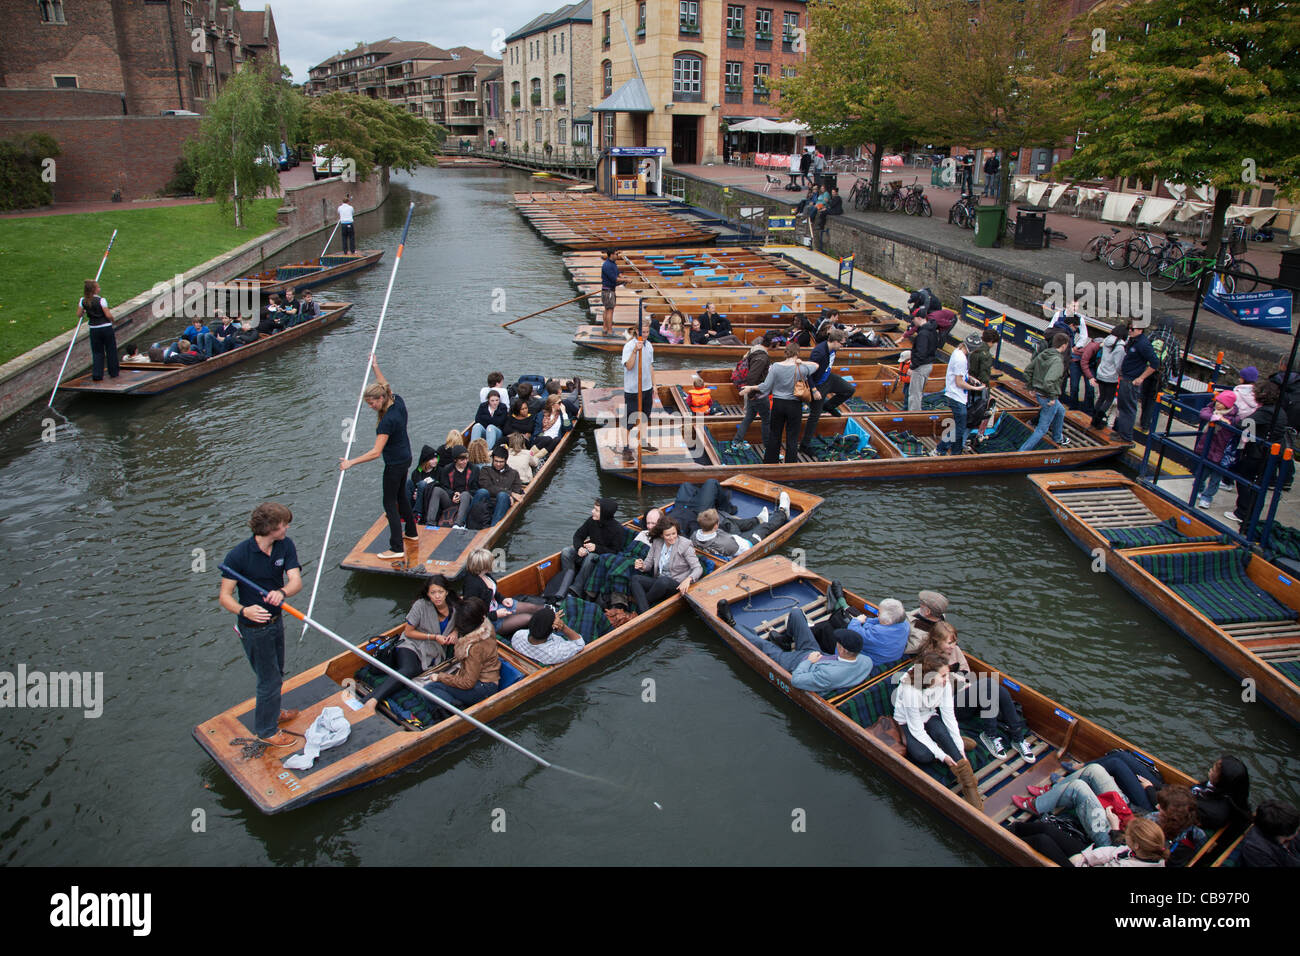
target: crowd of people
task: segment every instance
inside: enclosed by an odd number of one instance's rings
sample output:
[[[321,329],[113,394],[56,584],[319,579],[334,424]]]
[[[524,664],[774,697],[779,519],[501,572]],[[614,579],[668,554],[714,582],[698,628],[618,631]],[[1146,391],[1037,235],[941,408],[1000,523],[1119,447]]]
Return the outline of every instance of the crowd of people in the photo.
[[[164,363],[191,365],[203,362],[257,341],[264,335],[270,335],[319,318],[322,309],[309,288],[299,297],[294,287],[288,287],[284,294],[271,294],[259,314],[257,325],[248,325],[230,316],[220,307],[215,307],[211,322],[195,317],[176,339],[169,342],[158,341],[151,344],[147,352],[142,352],[134,345],[128,346],[120,361],[133,364]]]

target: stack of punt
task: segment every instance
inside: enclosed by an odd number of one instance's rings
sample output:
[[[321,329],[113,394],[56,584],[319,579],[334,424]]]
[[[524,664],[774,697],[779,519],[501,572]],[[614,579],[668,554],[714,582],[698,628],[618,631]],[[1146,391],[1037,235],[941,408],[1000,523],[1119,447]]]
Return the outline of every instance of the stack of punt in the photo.
[[[1240,547],[1218,529],[1152,490],[1111,471],[1029,476],[1052,515],[1073,542],[1090,554],[1104,553],[1106,572],[1235,677],[1252,679],[1258,695],[1294,723],[1300,722],[1300,583],[1291,573]]]
[[[700,345],[688,343],[676,344],[654,343],[655,356],[685,356],[702,363],[734,362],[745,356],[753,344],[761,342],[765,334],[775,326],[742,324],[733,321],[733,334],[745,344],[737,345],[711,343]],[[902,350],[909,347],[891,334],[880,334],[880,341],[885,344],[878,347],[842,347],[837,350],[837,360],[852,364],[867,364],[885,361],[896,361]],[[572,340],[575,345],[600,351],[621,353],[632,330],[621,326],[615,327],[612,335],[605,335],[600,325],[584,325],[579,326]],[[769,348],[769,356],[778,361],[784,358],[784,346]],[[803,348],[800,353],[806,358],[811,354],[812,348]],[[775,327],[790,327],[787,323]]]
[[[865,683],[836,691],[828,699],[793,688],[791,675],[750,641],[784,625],[790,609],[802,608],[812,624],[827,618],[827,578],[797,567],[784,557],[772,556],[738,569],[726,568],[686,593],[691,607],[744,663],[892,777],[1011,863],[1033,866],[1053,865],[1004,826],[1029,817],[1012,803],[1012,795],[1025,795],[1027,785],[1048,785],[1052,772],[1062,772],[1062,759],[1082,764],[1115,749],[1128,750],[1158,770],[1167,784],[1193,785],[1194,778],[1140,751],[1118,735],[1078,715],[965,651],[973,675],[985,675],[982,682],[1000,681],[1023,712],[1036,762],[1029,764],[1012,748],[1004,758],[995,757],[981,742],[968,755],[980,793],[965,796],[953,774],[941,765],[918,766],[910,761],[893,713],[893,691],[912,661],[908,659],[875,667]],[[1220,857],[1223,831],[1214,833],[1190,865],[1208,865]],[[852,614],[877,612],[866,600],[845,590]],[[729,626],[717,614],[717,601],[728,600],[736,627]],[[963,727],[964,734],[978,738],[978,726]]]
[[[241,346],[193,365],[174,363],[121,363],[117,379],[106,378],[96,383],[88,373],[64,383],[59,390],[104,395],[154,395],[221,371],[255,356],[277,349],[316,333],[341,320],[351,308],[352,303],[334,302],[320,302],[321,314],[315,321],[307,321],[271,335],[264,334],[255,342]]]
[[[598,196],[558,192],[515,193],[514,200],[516,208],[544,237],[566,248],[584,250],[630,247],[685,246],[715,242],[717,235],[669,212],[662,205],[625,201],[617,201]]]
[[[281,706],[302,711],[285,729],[302,734],[327,705],[341,707],[352,728],[347,741],[322,753],[310,771],[298,775],[281,766],[287,752],[248,746],[253,735],[254,699],[250,698],[194,728],[194,738],[261,811],[270,814],[291,809],[377,781],[415,763],[470,732],[472,727],[405,687],[377,709],[373,702],[359,705],[352,691],[367,692],[379,678],[361,658],[347,651],[285,681]],[[487,723],[597,664],[668,620],[683,604],[681,593],[675,591],[670,597],[622,625],[596,637],[569,661],[546,668],[514,652],[505,634],[499,648],[502,678],[498,692],[468,709],[468,713]],[[744,476],[726,482],[739,516],[755,516],[763,506],[773,507],[784,490],[791,496],[791,520],[745,552],[729,560],[697,552],[706,573],[698,586],[707,588],[720,569],[756,559],[783,546],[800,529],[823,499]],[[512,598],[541,594],[560,569],[558,553],[499,578],[498,593]],[[371,654],[394,642],[403,629],[401,623],[360,646]],[[575,628],[582,608],[573,598],[566,600],[566,617]],[[641,525],[634,521],[626,524],[630,538]],[[420,677],[448,668],[444,662]]]
[[[386,515],[381,514],[340,563],[344,569],[420,578],[437,572],[451,577],[460,573],[470,554],[477,549],[491,549],[538,495],[541,488],[558,468],[557,463],[575,441],[578,420],[573,420],[552,451],[548,453],[524,488],[523,498],[512,504],[500,521],[483,529],[456,529],[449,525],[422,525],[419,529],[419,563],[409,568],[404,559],[384,560],[377,556],[388,549],[389,524]],[[471,425],[462,432],[465,444],[469,445]],[[579,418],[587,414],[585,401],[579,411]]]
[[[383,255],[383,250],[362,250],[358,252],[327,254],[318,259],[290,264],[256,273],[244,275],[215,287],[231,287],[237,288],[252,284],[256,285],[260,294],[266,296],[283,292],[290,287],[300,290],[329,282],[369,267],[377,263]]]

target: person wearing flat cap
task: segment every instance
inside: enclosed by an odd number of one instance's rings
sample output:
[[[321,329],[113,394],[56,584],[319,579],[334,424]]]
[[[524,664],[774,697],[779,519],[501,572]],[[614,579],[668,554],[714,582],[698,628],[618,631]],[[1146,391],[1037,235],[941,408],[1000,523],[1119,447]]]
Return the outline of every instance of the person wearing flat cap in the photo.
[[[823,654],[802,610],[797,608],[790,612],[785,627],[786,635],[793,645],[793,649],[787,652],[773,642],[757,636],[744,635],[752,644],[791,674],[791,683],[795,688],[826,697],[838,690],[855,686],[867,678],[873,668],[873,661],[861,652],[863,647],[862,636],[855,631],[847,629],[835,630],[836,646],[834,655]]]
[[[946,621],[945,613],[949,605],[948,599],[940,593],[932,590],[921,590],[918,595],[919,607],[907,614],[911,629],[905,653],[909,655],[917,653],[935,624],[941,621]]]

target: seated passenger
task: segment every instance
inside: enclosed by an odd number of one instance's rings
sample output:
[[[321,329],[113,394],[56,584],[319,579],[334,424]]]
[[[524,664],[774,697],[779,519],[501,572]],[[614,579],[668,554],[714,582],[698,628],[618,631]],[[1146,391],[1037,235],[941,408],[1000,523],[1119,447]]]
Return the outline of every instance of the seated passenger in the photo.
[[[412,678],[442,662],[448,656],[444,646],[454,643],[453,627],[455,610],[460,601],[442,574],[433,574],[424,581],[407,616],[402,636],[394,648],[392,668],[407,677]],[[403,685],[398,679],[391,676],[375,690],[370,699],[381,702]]]
[[[1250,823],[1252,816],[1249,794],[1250,785],[1248,771],[1244,764],[1234,756],[1225,754],[1219,758],[1211,769],[1207,781],[1191,788],[1196,798],[1200,823],[1208,831],[1226,828],[1228,839],[1235,839]]]
[[[1150,814],[1155,812],[1155,798],[1163,782],[1158,770],[1131,752],[1116,749],[1093,761],[1109,773],[1119,786],[1121,793],[1136,812]],[[1078,768],[1063,760],[1062,765],[1069,773]]]
[[[281,307],[281,322],[285,328],[290,328],[300,323],[301,319],[301,301],[297,299],[295,287],[287,287]]]
[[[1254,825],[1246,834],[1234,855],[1242,867],[1300,867],[1300,840],[1296,839],[1300,824],[1300,816],[1295,807],[1280,801],[1269,800],[1261,802],[1254,815]]]
[[[714,403],[713,391],[706,386],[701,376],[695,375],[692,380],[692,386],[684,390],[687,398],[689,413],[695,415],[709,415]]]
[[[581,382],[578,378],[565,382],[554,379],[547,379],[546,386],[548,396],[553,395],[559,396],[570,420],[576,419],[579,415],[581,410]]]
[[[675,311],[669,315],[666,323],[661,323],[661,332],[668,344],[682,344],[687,336],[682,314]]]
[[[491,372],[487,377],[487,385],[480,390],[480,402],[486,401],[489,393],[495,391],[500,397],[501,403],[508,406],[510,400],[509,393],[504,384],[504,375],[500,372]]]
[[[1113,794],[1123,800],[1114,778],[1096,764],[1087,764],[1081,769],[1062,778],[1050,787],[1028,786],[1029,796],[1014,795],[1011,800],[1017,808],[1039,815],[1056,812],[1058,807],[1072,810],[1095,846],[1110,846],[1112,842],[1112,831],[1121,830],[1121,821],[1118,813],[1098,799],[1101,794]],[[1112,798],[1108,803],[1115,804]]]
[[[532,617],[546,606],[540,603],[518,602],[513,598],[500,596],[495,580],[491,576],[494,560],[491,552],[480,548],[472,552],[466,564],[462,594],[465,599],[476,597],[484,603],[490,620],[498,633],[505,635],[527,626]]]
[[[563,615],[558,616],[549,608],[544,608],[532,617],[527,628],[517,630],[511,639],[511,646],[522,655],[548,667],[568,660],[578,653],[585,645],[584,637],[564,622]]]
[[[451,463],[456,449],[465,447],[463,435],[459,429],[453,429],[448,432],[443,444],[436,450],[437,460],[437,468],[440,469]]]
[[[487,399],[481,403],[476,413],[474,423],[471,429],[471,440],[483,438],[489,447],[495,447],[502,439],[507,420],[508,413],[498,394],[493,391],[488,393]]]
[[[241,325],[219,309],[217,311],[218,321],[213,325],[211,333],[214,339],[213,354],[223,354],[238,347],[241,343],[238,337],[243,330]]]
[[[545,400],[543,410],[535,418],[534,430],[531,436],[532,446],[546,451],[552,451],[563,434],[571,425],[559,395],[549,395]]]
[[[709,344],[713,339],[709,332],[702,328],[699,317],[691,317],[689,328],[689,337],[690,343],[700,345]]]
[[[1158,823],[1164,833],[1169,854],[1168,865],[1172,867],[1181,867],[1187,865],[1206,840],[1207,835],[1199,825],[1195,798],[1188,787],[1175,785],[1162,787],[1156,798],[1158,811],[1148,817]]]
[[[701,326],[710,332],[713,339],[719,341],[734,335],[732,325],[727,317],[718,313],[714,308],[712,303],[706,303],[704,311],[700,317]],[[742,344],[737,340],[735,344]]]
[[[433,494],[424,514],[432,522],[436,522],[441,511],[454,505],[456,509],[452,527],[464,530],[474,494],[478,489],[478,468],[470,464],[468,450],[462,447],[452,451],[452,462],[439,471],[438,486],[443,495]]]
[[[957,705],[956,712],[959,720],[978,722],[981,728],[979,738],[995,759],[1002,760],[1007,756],[999,724],[1005,723],[1014,746],[1026,763],[1032,764],[1037,760],[1027,737],[1028,729],[1007,687],[995,676],[987,679],[996,680],[997,703],[986,711],[984,698],[973,684],[973,676],[965,655],[959,646],[955,629],[946,620],[936,622],[920,649],[921,655],[931,650],[941,654],[948,660],[954,681],[955,692],[961,703]]]
[[[544,398],[534,394],[532,383],[524,382],[519,382],[515,387],[515,398],[525,401],[531,415],[536,415],[542,410],[544,403]]]
[[[709,479],[698,485],[686,482],[679,485],[671,511],[671,515],[687,536],[692,535],[698,528],[698,514],[711,508],[730,515],[736,513],[731,500],[729,488],[722,486],[717,479]]]
[[[190,342],[206,358],[212,358],[215,348],[215,339],[208,325],[200,318],[194,318],[191,323],[182,333],[182,337]]]
[[[507,440],[507,446],[509,450],[507,464],[517,472],[522,484],[527,485],[531,480],[536,470],[541,467],[545,455],[545,451],[533,451],[528,448],[526,437],[520,433],[513,433]]]
[[[490,448],[485,439],[479,438],[471,441],[468,447],[469,461],[471,465],[482,467],[490,464],[491,455]]]
[[[863,654],[871,658],[877,667],[886,666],[902,659],[910,628],[902,603],[895,599],[885,599],[880,602],[877,616],[873,617],[864,613],[848,620],[844,629],[854,631],[862,640]],[[824,651],[840,642],[837,629],[832,619],[817,624],[812,630],[820,646]]]
[[[953,690],[948,662],[943,655],[933,652],[919,657],[917,664],[903,675],[894,699],[894,719],[898,726],[910,761],[921,765],[938,761],[951,768],[964,759],[963,739],[956,721]]]
[[[518,397],[510,405],[509,414],[502,429],[503,438],[508,437],[513,434],[522,434],[531,439],[536,427],[537,416],[530,412],[527,403]]]
[[[802,610],[797,608],[790,612],[785,625],[785,631],[793,640],[793,650],[783,650],[771,641],[742,632],[748,641],[791,674],[791,683],[796,688],[825,697],[833,695],[837,691],[853,687],[865,680],[873,668],[873,661],[861,653],[861,640],[855,632],[842,631],[843,642],[836,647],[834,656],[825,655],[820,650]],[[725,622],[730,616],[729,606],[724,613],[720,606],[719,612]]]
[[[911,628],[906,650],[909,655],[917,653],[935,624],[946,619],[944,615],[948,606],[948,600],[940,592],[925,590],[918,594],[919,605],[917,609],[908,613],[908,618]]]
[[[670,596],[674,590],[685,593],[690,584],[703,576],[703,571],[690,540],[679,534],[680,526],[673,518],[663,518],[651,532],[651,544],[646,559],[634,561],[634,568],[638,573],[631,576],[631,591],[639,612],[644,613],[652,606]]]
[[[205,360],[205,356],[194,348],[188,339],[182,338],[165,354],[165,362],[189,365],[198,364]]]
[[[270,335],[282,330],[284,326],[280,319],[282,314],[281,307],[281,296],[273,293],[269,298],[268,304],[263,308],[257,329],[260,334]]]
[[[1153,821],[1142,818],[1134,818],[1124,830],[1124,847],[1108,845],[1090,847],[1071,857],[1070,861],[1077,867],[1164,867],[1169,856],[1165,843],[1164,834],[1159,825]]]
[[[482,700],[498,690],[500,677],[500,660],[495,633],[487,617],[486,607],[479,598],[468,598],[456,609],[454,629],[456,635],[454,656],[455,666],[449,672],[433,674],[425,687],[434,696],[450,702],[459,708],[465,708]]]
[[[707,509],[699,514],[697,520],[698,527],[691,537],[692,544],[711,553],[729,558],[752,547],[768,535],[774,532],[790,520],[788,495],[783,491],[781,501],[776,511],[770,513],[766,507],[754,518],[738,518],[720,515],[716,509]]]
[[[594,568],[590,556],[615,553],[622,550],[626,539],[626,531],[615,518],[618,505],[613,498],[597,498],[593,506],[590,517],[573,533],[572,544],[561,551],[561,572],[553,593],[560,596],[570,593],[581,595],[585,592],[586,581]]]
[[[300,304],[299,317],[299,324],[312,321],[318,319],[321,314],[320,304],[315,301],[311,290],[308,289],[303,291],[303,297]]]
[[[139,352],[138,348],[134,343],[127,346],[120,361],[124,363],[129,363],[146,364],[152,362],[148,355]]]
[[[494,525],[501,521],[512,505],[522,499],[524,489],[518,473],[507,464],[509,453],[506,445],[499,445],[493,452],[489,468],[480,468],[478,475],[479,488],[474,494],[474,502],[486,501],[492,504],[493,510],[490,524]]]

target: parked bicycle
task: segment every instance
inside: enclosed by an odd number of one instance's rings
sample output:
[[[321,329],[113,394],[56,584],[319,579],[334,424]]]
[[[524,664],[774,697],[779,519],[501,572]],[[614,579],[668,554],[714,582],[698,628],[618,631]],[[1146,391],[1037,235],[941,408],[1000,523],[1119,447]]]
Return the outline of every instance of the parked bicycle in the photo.
[[[847,203],[859,210],[866,210],[870,189],[870,180],[866,177],[858,177],[854,182],[847,196]]]
[[[930,201],[924,195],[923,189],[915,179],[913,184],[905,188],[901,195],[900,204],[904,212],[909,215],[918,216],[932,217],[933,211]]]
[[[974,229],[976,218],[976,210],[979,204],[978,199],[972,195],[964,195],[950,208],[948,219],[949,223],[966,228]]]
[[[1095,261],[1110,254],[1111,250],[1119,244],[1115,238],[1121,230],[1115,227],[1109,227],[1111,235],[1103,234],[1096,236],[1087,243],[1080,254],[1081,260],[1086,262]]]
[[[1201,255],[1189,252],[1174,261],[1164,260],[1152,274],[1150,280],[1152,288],[1157,291],[1166,291],[1176,286],[1190,286],[1196,284],[1206,272],[1219,272],[1224,290],[1229,293],[1254,291],[1258,284],[1258,271],[1254,265],[1243,259],[1238,259],[1226,247],[1221,250],[1222,265],[1217,264],[1215,259],[1205,255],[1206,247],[1202,246],[1193,251]],[[1227,270],[1241,273],[1240,277],[1226,274]]]
[[[1120,271],[1130,268],[1139,268],[1139,264],[1144,263],[1157,247],[1157,244],[1148,232],[1136,231],[1132,236],[1112,246],[1106,256],[1107,265],[1113,270]]]

